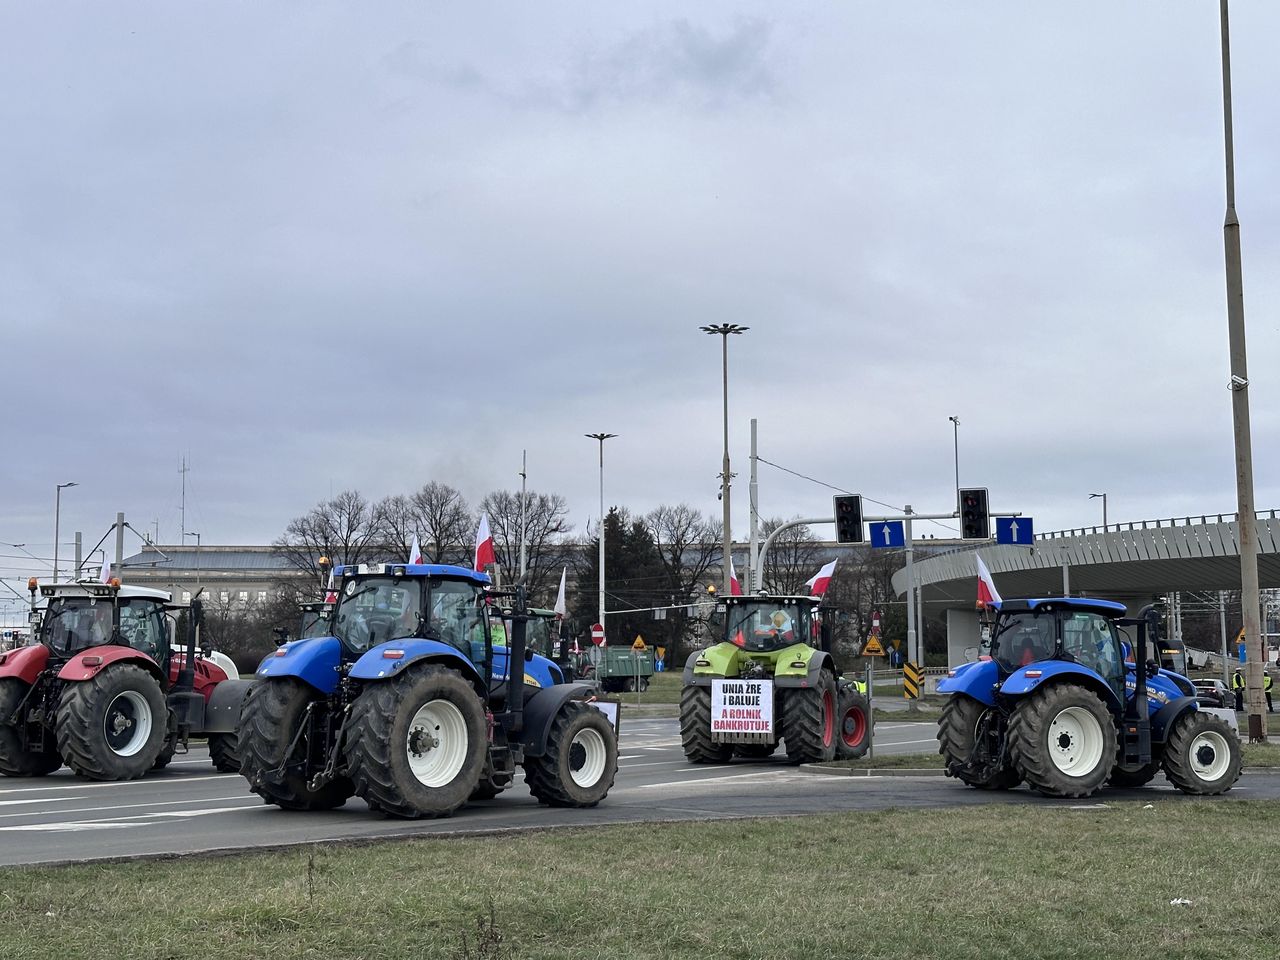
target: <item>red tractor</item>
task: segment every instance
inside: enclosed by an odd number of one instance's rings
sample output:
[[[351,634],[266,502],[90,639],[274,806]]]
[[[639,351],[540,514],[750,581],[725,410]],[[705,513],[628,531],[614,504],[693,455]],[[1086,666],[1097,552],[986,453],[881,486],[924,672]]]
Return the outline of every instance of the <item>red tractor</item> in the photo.
[[[110,583],[87,582],[48,584],[38,587],[45,602],[34,644],[0,654],[0,774],[11,776],[44,776],[67,764],[77,775],[99,781],[130,780],[165,766],[190,737],[207,737],[213,766],[224,772],[237,772],[236,730],[241,704],[250,682],[239,680],[226,657],[197,649],[201,609],[198,599],[188,608],[172,604],[166,591],[120,585],[114,578]],[[177,611],[187,612],[186,649],[172,649],[170,625]],[[29,582],[34,600],[37,583]]]

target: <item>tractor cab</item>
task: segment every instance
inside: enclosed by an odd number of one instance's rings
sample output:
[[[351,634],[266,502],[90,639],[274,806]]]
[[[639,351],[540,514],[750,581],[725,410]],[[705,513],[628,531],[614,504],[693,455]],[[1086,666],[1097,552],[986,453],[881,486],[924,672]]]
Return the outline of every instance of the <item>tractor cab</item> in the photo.
[[[90,582],[45,584],[39,587],[45,601],[37,641],[48,648],[53,658],[63,661],[91,647],[106,645],[122,645],[144,653],[158,664],[164,664],[169,657],[169,631],[164,612],[169,606],[169,595],[162,591],[138,587],[123,587],[115,580],[111,583]]]
[[[305,639],[328,636],[332,634],[332,618],[335,605],[333,602],[308,602],[299,604],[300,620],[298,639]]]
[[[724,600],[723,639],[746,652],[766,654],[779,652],[798,643],[808,644],[814,632],[813,626],[816,622],[813,615],[818,601],[811,597],[732,597]]]
[[[1110,601],[1079,598],[1009,601],[1001,606],[990,640],[990,655],[999,667],[1002,675],[1008,675],[1042,661],[1061,661],[1083,665],[1099,675],[1120,698],[1125,683],[1121,638],[1114,622],[1125,613],[1125,606]]]

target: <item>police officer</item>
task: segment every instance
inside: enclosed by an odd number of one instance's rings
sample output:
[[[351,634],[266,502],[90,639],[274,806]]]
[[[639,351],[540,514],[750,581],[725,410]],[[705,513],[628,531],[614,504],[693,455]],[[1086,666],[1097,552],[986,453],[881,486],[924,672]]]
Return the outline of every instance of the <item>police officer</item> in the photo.
[[[1272,695],[1271,691],[1272,687],[1273,679],[1270,673],[1264,671],[1264,693],[1266,698],[1268,711],[1269,713],[1273,712]]]
[[[1233,673],[1231,686],[1235,696],[1235,707],[1236,711],[1243,711],[1243,696],[1245,684],[1241,671],[1237,668]]]

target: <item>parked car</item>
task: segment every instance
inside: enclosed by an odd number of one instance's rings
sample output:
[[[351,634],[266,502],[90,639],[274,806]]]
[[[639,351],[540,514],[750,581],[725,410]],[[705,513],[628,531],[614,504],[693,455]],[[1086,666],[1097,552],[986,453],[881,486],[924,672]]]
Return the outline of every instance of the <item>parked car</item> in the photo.
[[[1220,679],[1199,679],[1194,681],[1198,696],[1211,700],[1217,706],[1230,709],[1234,708],[1234,695],[1226,683]]]

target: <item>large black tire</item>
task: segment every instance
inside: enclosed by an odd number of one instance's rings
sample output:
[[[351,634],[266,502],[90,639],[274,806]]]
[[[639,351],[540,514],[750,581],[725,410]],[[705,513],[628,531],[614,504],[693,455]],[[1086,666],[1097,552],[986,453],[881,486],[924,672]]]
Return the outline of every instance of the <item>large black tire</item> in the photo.
[[[393,680],[368,684],[354,703],[345,753],[356,793],[377,811],[405,818],[448,816],[471,797],[485,768],[487,736],[484,706],[472,685],[455,671],[438,665],[424,665]]]
[[[68,683],[62,692],[57,709],[55,729],[59,752],[68,766],[78,775],[96,781],[132,780],[142,777],[153,768],[166,743],[168,707],[158,679],[142,667],[126,662],[107,666],[90,680]]]
[[[871,735],[869,706],[867,700],[851,683],[839,691],[837,702],[836,739],[836,759],[858,759],[865,755],[870,745]]]
[[[998,745],[988,739],[983,743],[978,743],[978,729],[992,709],[978,700],[963,694],[954,694],[948,698],[938,722],[939,752],[944,759],[944,763],[964,784],[978,789],[993,790],[1006,790],[1017,786],[1022,781],[1017,769],[1007,762],[1001,763],[1000,757],[990,758],[991,750]],[[975,754],[975,747],[980,748]]]
[[[1115,788],[1128,789],[1135,789],[1144,786],[1152,780],[1161,769],[1161,760],[1154,759],[1147,764],[1133,769],[1127,769],[1121,766],[1118,762],[1111,772],[1108,778],[1108,785]]]
[[[836,683],[831,674],[823,671],[816,686],[805,688],[788,688],[782,692],[782,736],[785,741],[788,760],[793,763],[813,763],[830,761],[835,755],[837,740],[837,704]]]
[[[62,766],[62,757],[53,750],[39,752],[23,749],[21,731],[16,725],[6,724],[1,721],[9,717],[30,691],[30,686],[16,677],[0,678],[0,774],[12,777],[27,777],[46,776]]]
[[[1109,709],[1092,690],[1074,683],[1054,683],[1026,697],[1014,710],[1008,730],[1010,755],[1016,767],[1028,784],[1045,796],[1065,798],[1089,796],[1103,785],[1116,762],[1116,726]]]
[[[339,776],[317,790],[309,789],[306,773],[286,767],[286,759],[297,760],[306,754],[308,746],[306,735],[301,739],[290,758],[285,755],[303,720],[308,703],[320,697],[316,690],[302,681],[291,678],[259,680],[251,686],[243,703],[238,730],[237,752],[240,758],[240,772],[248,781],[251,791],[262,797],[264,802],[289,810],[320,810],[340,807],[353,794],[353,788],[349,779]]]
[[[525,779],[531,793],[540,803],[558,807],[593,807],[606,797],[615,779],[618,763],[617,739],[609,720],[603,713],[583,703],[571,701],[565,703],[552,722],[544,755],[535,757],[527,757],[524,762]]]
[[[777,749],[777,742],[768,743],[734,744],[734,756],[745,759],[765,759],[771,757]]]
[[[217,771],[227,773],[238,773],[241,765],[238,750],[238,742],[236,734],[230,733],[214,733],[208,735],[208,746],[212,763]]]
[[[176,747],[172,742],[166,741],[166,743],[157,757],[152,766],[153,771],[163,770],[169,765],[176,753]]]
[[[1196,711],[1189,711],[1177,719],[1166,740],[1162,761],[1167,778],[1182,792],[1195,795],[1216,795],[1228,791],[1240,777],[1242,760],[1239,739],[1226,722],[1218,717]]]
[[[716,742],[711,739],[711,688],[689,685],[682,690],[680,708],[680,728],[683,752],[690,763],[727,763],[733,754],[733,746]]]

